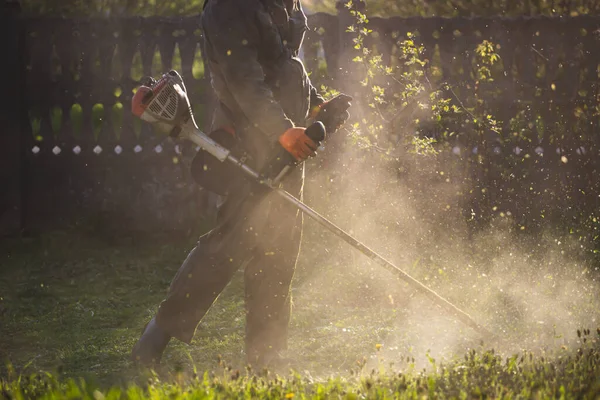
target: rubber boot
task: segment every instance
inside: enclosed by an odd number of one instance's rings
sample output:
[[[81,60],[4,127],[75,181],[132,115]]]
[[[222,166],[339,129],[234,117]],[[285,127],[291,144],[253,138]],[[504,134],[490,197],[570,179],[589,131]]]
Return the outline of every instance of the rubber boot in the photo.
[[[159,365],[163,353],[172,337],[160,328],[156,322],[154,317],[145,327],[141,336],[133,348],[132,353],[132,360],[147,367],[153,367]]]

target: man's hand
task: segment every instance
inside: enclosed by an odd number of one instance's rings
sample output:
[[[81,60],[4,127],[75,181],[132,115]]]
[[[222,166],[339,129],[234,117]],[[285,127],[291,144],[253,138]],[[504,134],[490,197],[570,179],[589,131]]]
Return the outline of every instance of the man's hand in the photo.
[[[330,134],[338,130],[348,119],[350,115],[348,110],[351,105],[352,97],[345,94],[340,94],[332,99],[323,103],[313,111],[311,116],[313,120],[322,122],[325,126],[327,133]]]
[[[287,151],[298,161],[304,161],[309,157],[314,156],[318,146],[313,140],[306,135],[306,128],[297,127],[286,130],[279,138],[279,142],[283,148]]]

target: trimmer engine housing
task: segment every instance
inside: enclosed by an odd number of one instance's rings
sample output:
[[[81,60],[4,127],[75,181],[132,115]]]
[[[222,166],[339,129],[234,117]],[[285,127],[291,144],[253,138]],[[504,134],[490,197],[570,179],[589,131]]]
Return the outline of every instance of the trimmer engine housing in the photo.
[[[181,77],[176,71],[172,70],[165,74],[157,81],[151,78],[147,78],[146,84],[139,87],[132,100],[132,113],[145,121],[157,126],[160,130],[173,136],[177,136],[181,130],[181,126],[187,123],[193,117],[185,86]]]

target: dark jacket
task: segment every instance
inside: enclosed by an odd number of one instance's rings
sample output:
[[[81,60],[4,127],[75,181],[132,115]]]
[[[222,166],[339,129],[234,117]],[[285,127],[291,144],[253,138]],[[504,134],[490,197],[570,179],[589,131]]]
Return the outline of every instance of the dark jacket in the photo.
[[[244,140],[251,143],[250,148],[275,146],[280,135],[292,126],[304,126],[310,108],[324,102],[310,81],[302,63],[297,56],[307,28],[307,20],[298,0],[207,0],[201,19],[205,50],[214,91],[221,105],[216,124],[231,123],[242,135]]]

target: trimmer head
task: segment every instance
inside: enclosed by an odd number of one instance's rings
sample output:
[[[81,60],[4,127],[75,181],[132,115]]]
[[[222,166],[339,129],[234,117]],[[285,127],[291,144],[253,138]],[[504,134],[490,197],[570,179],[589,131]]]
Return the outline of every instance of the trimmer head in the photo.
[[[174,128],[179,128],[193,117],[189,101],[183,81],[181,77],[176,71],[172,70],[164,75],[157,81],[152,78],[146,78],[146,84],[139,87],[132,100],[132,113],[145,121],[153,124],[159,127],[159,129],[165,132],[172,133]]]

